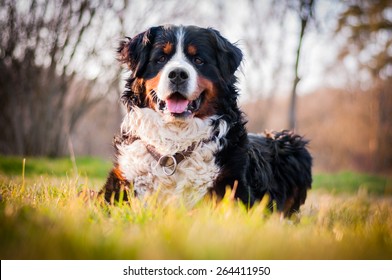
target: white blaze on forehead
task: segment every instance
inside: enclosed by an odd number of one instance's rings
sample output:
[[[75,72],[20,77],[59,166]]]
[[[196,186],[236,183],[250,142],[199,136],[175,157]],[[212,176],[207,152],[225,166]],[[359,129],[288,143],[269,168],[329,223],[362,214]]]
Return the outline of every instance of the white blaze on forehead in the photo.
[[[194,100],[198,97],[197,88],[197,73],[194,67],[189,61],[186,56],[184,52],[184,28],[180,27],[176,33],[177,43],[175,53],[171,59],[167,63],[162,70],[161,78],[158,84],[157,93],[158,98],[162,100],[166,100],[172,93],[170,86],[170,81],[168,77],[170,72],[177,68],[182,68],[187,72],[189,77],[187,82],[185,92],[180,92],[190,100]]]

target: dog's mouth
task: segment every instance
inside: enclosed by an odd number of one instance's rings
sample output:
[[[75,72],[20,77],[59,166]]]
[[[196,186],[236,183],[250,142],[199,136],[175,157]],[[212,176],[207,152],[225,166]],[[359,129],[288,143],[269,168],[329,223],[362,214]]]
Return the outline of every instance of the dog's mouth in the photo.
[[[189,100],[182,95],[182,94],[178,92],[174,92],[165,100],[158,100],[158,106],[160,111],[165,113],[167,112],[175,117],[188,117],[192,116],[195,112],[199,110],[204,96],[204,92],[201,93],[197,99],[193,100]]]

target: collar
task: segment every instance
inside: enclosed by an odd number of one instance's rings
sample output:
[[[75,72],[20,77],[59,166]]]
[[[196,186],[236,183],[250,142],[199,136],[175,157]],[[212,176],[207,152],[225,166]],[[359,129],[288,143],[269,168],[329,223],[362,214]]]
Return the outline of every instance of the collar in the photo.
[[[162,168],[163,172],[168,176],[172,176],[176,171],[178,164],[186,158],[191,155],[191,154],[195,149],[198,143],[194,142],[185,150],[176,153],[172,155],[162,155],[157,151],[153,145],[143,143],[145,144],[147,150],[158,163]],[[132,144],[135,140],[142,140],[137,136],[127,136],[128,144]],[[200,143],[207,143],[209,140],[204,140]]]

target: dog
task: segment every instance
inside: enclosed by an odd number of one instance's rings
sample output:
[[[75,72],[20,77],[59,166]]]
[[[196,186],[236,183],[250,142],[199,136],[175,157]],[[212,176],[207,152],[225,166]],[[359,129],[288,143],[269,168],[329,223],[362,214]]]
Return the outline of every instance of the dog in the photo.
[[[214,194],[219,198],[224,197],[227,187],[233,188],[235,198],[250,206],[268,194],[271,209],[274,201],[276,209],[286,217],[299,211],[300,205],[305,202],[307,190],[311,188],[312,178],[311,172],[312,158],[307,149],[308,140],[287,130],[260,135],[247,133],[245,118],[237,103],[238,93],[235,73],[243,58],[241,50],[222,36],[219,32],[211,28],[202,28],[194,26],[183,26],[168,25],[153,27],[131,38],[127,37],[121,42],[117,52],[119,62],[130,70],[122,100],[128,109],[121,126],[121,134],[115,138],[114,143],[116,158],[112,169],[101,193],[110,204],[119,199],[123,190],[129,190],[122,194],[122,199],[128,202],[130,194],[139,197],[155,193],[163,200],[170,201],[169,197],[178,197],[187,207],[192,207],[205,196]]]

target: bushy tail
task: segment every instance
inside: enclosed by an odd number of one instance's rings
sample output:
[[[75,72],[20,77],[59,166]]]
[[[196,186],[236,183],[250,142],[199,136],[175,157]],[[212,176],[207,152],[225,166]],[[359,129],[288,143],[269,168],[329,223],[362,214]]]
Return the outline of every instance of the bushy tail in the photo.
[[[265,133],[267,142],[270,147],[272,162],[272,168],[277,184],[286,191],[287,202],[279,207],[289,215],[294,212],[298,211],[301,204],[305,202],[307,190],[311,188],[312,180],[312,173],[311,169],[312,165],[312,158],[307,148],[309,141],[305,140],[302,136],[298,135],[291,131],[285,130],[277,132],[271,132]]]

